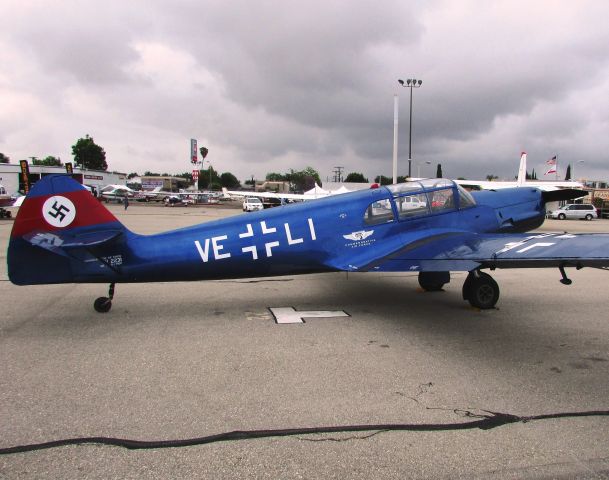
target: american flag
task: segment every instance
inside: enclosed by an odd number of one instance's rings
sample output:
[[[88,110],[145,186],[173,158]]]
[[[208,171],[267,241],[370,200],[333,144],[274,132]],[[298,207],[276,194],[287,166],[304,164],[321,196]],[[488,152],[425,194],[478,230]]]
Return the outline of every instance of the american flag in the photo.
[[[546,161],[546,164],[551,165],[551,166],[556,165],[557,156],[555,155],[550,159]]]

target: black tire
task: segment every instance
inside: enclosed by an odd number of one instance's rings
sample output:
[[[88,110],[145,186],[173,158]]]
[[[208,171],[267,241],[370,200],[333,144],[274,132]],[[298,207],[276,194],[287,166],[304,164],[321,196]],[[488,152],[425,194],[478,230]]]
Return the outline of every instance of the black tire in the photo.
[[[491,276],[483,272],[478,272],[478,275],[471,273],[468,276],[463,287],[463,296],[473,307],[481,309],[489,309],[494,308],[499,298],[499,286]]]
[[[444,285],[450,281],[450,272],[419,272],[418,279],[419,285],[426,291],[441,291]]]
[[[106,313],[110,311],[112,305],[112,301],[107,297],[98,297],[94,302],[94,309],[99,313]]]
[[[565,220],[566,218],[565,214],[562,213],[558,215],[558,219],[561,220]]]
[[[593,217],[591,214],[587,214],[585,217],[586,220],[591,221]]]

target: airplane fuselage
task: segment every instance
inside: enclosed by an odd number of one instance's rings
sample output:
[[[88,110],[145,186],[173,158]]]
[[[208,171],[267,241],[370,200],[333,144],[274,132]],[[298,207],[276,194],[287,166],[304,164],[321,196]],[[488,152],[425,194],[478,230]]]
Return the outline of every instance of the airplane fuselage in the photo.
[[[341,271],[354,272],[414,272],[424,290],[436,291],[450,281],[450,272],[459,271],[469,272],[463,287],[463,297],[477,308],[492,308],[498,300],[498,285],[482,269],[552,266],[559,268],[566,283],[565,266],[608,266],[605,237],[576,238],[571,235],[522,234],[544,223],[546,202],[582,196],[576,191],[543,192],[527,187],[470,193],[449,179],[430,179],[332,196],[306,203],[294,204],[237,216],[153,235],[141,235],[130,231],[82,186],[67,176],[49,176],[36,183],[26,198],[13,225],[7,256],[8,273],[11,281],[19,285],[62,283],[109,283],[108,297],[98,297],[93,305],[97,312],[107,312],[111,308],[115,284],[133,282],[159,282],[258,277]],[[592,250],[585,258],[579,254],[582,245]]]
[[[524,231],[542,224],[545,214],[536,190],[519,189],[517,197],[514,192],[482,192],[476,195],[478,203],[472,206],[399,220],[396,213],[392,221],[371,225],[364,223],[364,213],[369,204],[387,200],[395,210],[392,194],[385,188],[360,192],[247,214],[154,235],[140,235],[130,232],[101,255],[111,268],[100,268],[92,261],[87,268],[74,264],[73,273],[80,271],[77,281],[126,282],[188,280],[259,277],[265,276],[335,271],[328,260],[355,255],[369,248],[382,249],[385,244],[389,251],[403,241],[402,235],[416,235],[416,231],[427,232],[431,229],[485,233]]]

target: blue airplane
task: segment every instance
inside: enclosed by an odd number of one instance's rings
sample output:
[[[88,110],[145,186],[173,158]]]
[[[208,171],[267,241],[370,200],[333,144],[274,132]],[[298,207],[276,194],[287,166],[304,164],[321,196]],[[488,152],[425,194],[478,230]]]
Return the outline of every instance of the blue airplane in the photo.
[[[562,283],[571,284],[564,267],[609,267],[609,234],[526,234],[544,223],[546,202],[583,196],[585,192],[574,190],[541,191],[531,186],[469,193],[450,179],[431,179],[354,192],[237,216],[153,235],[141,235],[130,231],[81,185],[66,175],[48,175],[36,183],[23,203],[13,225],[7,255],[9,279],[17,285],[69,283],[109,283],[109,296],[95,299],[94,308],[99,312],[110,311],[116,283],[126,283],[260,277],[344,271],[355,272],[417,272],[420,286],[427,291],[439,290],[450,281],[450,271],[469,271],[462,288],[463,298],[473,306],[482,309],[494,308],[499,296],[499,285],[482,269],[538,267],[555,267],[560,270]]]

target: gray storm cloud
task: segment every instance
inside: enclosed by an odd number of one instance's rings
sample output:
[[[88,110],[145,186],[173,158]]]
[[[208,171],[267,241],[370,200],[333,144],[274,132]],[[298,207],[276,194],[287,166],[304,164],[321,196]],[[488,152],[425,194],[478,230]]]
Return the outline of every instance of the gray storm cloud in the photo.
[[[68,161],[74,140],[89,133],[106,149],[111,169],[128,172],[149,170],[188,171],[188,140],[192,137],[209,146],[214,167],[241,177],[314,166],[325,178],[336,164],[371,176],[391,173],[394,93],[400,96],[400,173],[405,173],[408,138],[408,90],[398,87],[397,78],[423,78],[423,85],[413,93],[413,157],[418,167],[442,162],[445,175],[479,178],[491,173],[507,178],[515,176],[520,150],[528,150],[530,166],[540,169],[547,158],[558,154],[560,164],[577,163],[579,174],[604,179],[609,105],[605,95],[609,82],[609,34],[603,24],[609,9],[604,2],[496,2],[484,6],[476,2],[291,2],[202,1],[180,2],[113,2],[9,3],[6,26],[0,34],[0,60],[11,67],[0,74],[0,151],[16,160],[34,155],[58,155]]]

